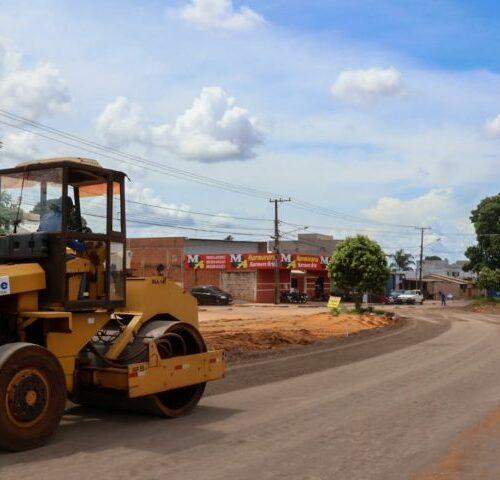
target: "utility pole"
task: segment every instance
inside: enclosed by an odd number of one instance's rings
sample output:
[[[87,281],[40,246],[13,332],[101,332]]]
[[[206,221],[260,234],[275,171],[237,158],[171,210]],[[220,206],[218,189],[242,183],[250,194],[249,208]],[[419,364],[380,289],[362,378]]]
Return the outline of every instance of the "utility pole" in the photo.
[[[274,255],[274,303],[279,305],[280,301],[280,291],[279,287],[280,283],[280,257],[279,240],[280,236],[279,229],[278,204],[284,202],[290,202],[292,198],[285,199],[279,198],[274,199],[270,199],[269,202],[274,204],[275,215],[274,222],[274,236],[272,237],[274,240],[274,249],[273,247]]]
[[[421,236],[420,253],[419,274],[419,288],[422,292],[423,288],[422,276],[423,266],[423,246],[424,230],[429,230],[432,228],[430,227],[415,227],[415,229],[420,230],[421,230]]]

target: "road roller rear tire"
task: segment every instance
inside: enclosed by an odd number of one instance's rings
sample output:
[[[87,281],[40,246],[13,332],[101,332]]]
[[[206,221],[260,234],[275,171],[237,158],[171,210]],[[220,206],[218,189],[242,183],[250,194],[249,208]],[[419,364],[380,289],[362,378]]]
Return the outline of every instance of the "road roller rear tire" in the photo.
[[[119,392],[101,391],[79,391],[70,399],[81,405],[101,408],[116,409],[163,417],[174,418],[188,415],[196,406],[204,393],[206,382],[141,397],[129,398]],[[123,350],[121,358],[131,358],[128,363],[148,361],[148,350],[144,351],[144,337],[157,338],[166,333],[171,333],[181,336],[186,350],[185,352],[176,351],[175,357],[181,358],[184,354],[189,355],[207,352],[207,348],[202,336],[196,328],[188,323],[170,320],[162,320],[154,319],[141,327],[134,341]],[[180,345],[177,340],[175,346],[178,350]]]
[[[0,346],[0,448],[13,451],[20,451],[36,448],[46,443],[52,435],[59,424],[64,411],[66,399],[66,390],[64,373],[58,360],[50,351],[38,345],[20,342]]]
[[[206,382],[194,385],[167,391],[152,395],[144,398],[143,410],[151,415],[172,418],[176,418],[184,416],[190,413],[196,406],[200,400],[205,390]]]
[[[200,400],[205,390],[206,383],[202,383],[193,385],[163,392],[145,397],[141,401],[141,411],[153,415],[174,418],[180,417],[190,413]],[[185,342],[187,350],[186,354],[194,354],[206,352],[207,348],[202,336],[196,328],[189,324],[184,322],[157,319],[146,323],[138,332],[137,344],[142,344],[141,336],[155,336],[167,333],[174,333],[182,336]],[[132,344],[132,349],[136,346]]]

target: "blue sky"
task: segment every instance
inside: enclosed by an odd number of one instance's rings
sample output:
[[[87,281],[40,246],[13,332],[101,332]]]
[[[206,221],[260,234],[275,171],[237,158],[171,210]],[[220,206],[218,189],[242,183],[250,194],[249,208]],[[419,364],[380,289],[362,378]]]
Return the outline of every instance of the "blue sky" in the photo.
[[[401,246],[415,254],[420,240],[413,226],[433,226],[426,234],[426,243],[434,242],[427,252],[455,259],[474,240],[468,217],[481,198],[498,193],[500,141],[500,58],[497,53],[500,30],[500,17],[493,2],[425,1],[252,1],[210,0],[74,2],[58,0],[3,1],[0,13],[0,109],[166,166],[240,186],[239,193],[152,172],[139,161],[130,166],[101,152],[94,154],[26,132],[0,123],[2,166],[31,158],[58,155],[93,156],[106,166],[128,170],[132,180],[128,193],[129,199],[155,206],[131,206],[131,217],[157,219],[157,223],[194,228],[190,230],[131,223],[128,230],[135,235],[179,235],[220,238],[230,233],[236,238],[267,239],[271,233],[269,196],[290,196],[297,201],[281,206],[282,220],[340,238],[359,232],[378,240],[387,252]],[[262,196],[241,195],[246,186],[268,192]],[[308,202],[316,207],[305,210],[299,202]],[[268,219],[259,222],[234,217]]]

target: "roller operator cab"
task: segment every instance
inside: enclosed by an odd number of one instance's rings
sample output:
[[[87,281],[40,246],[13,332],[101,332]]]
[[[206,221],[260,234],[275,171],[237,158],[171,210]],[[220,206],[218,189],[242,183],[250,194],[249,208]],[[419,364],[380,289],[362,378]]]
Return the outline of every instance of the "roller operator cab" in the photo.
[[[77,158],[59,158],[21,164],[12,169],[0,170],[0,448],[18,450],[34,448],[46,442],[54,432],[63,413],[67,395],[76,403],[135,410],[174,418],[188,413],[200,400],[207,381],[223,378],[224,372],[224,355],[222,351],[208,351],[198,328],[196,299],[165,277],[127,278],[125,274],[126,222],[125,216],[124,173],[103,168],[94,160]]]

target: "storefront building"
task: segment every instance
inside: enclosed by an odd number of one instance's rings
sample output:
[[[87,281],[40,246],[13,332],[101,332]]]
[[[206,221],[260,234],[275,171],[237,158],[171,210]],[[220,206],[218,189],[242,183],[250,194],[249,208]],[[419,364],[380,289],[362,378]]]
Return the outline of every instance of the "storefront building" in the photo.
[[[193,254],[185,256],[184,277],[190,285],[200,284],[199,279],[201,272],[219,272],[219,283],[213,283],[237,298],[248,301],[262,303],[274,302],[275,255],[271,253],[234,253],[232,254]],[[329,293],[330,285],[326,267],[329,261],[329,257],[316,255],[282,253],[279,257],[279,291],[286,291],[294,288],[307,294],[310,299],[323,297]]]
[[[165,237],[161,238],[133,238],[127,240],[127,265],[129,273],[134,276],[151,276],[159,273],[180,284],[187,290],[196,285],[214,285],[232,294],[234,298],[251,302],[266,303],[274,301],[274,279],[275,263],[274,254],[268,252],[266,242],[252,242],[217,240],[188,239],[181,237]],[[279,290],[284,291],[294,288],[306,293],[310,299],[319,298],[322,294],[327,295],[330,290],[330,284],[326,268],[330,256],[304,253],[281,253],[279,265]]]

